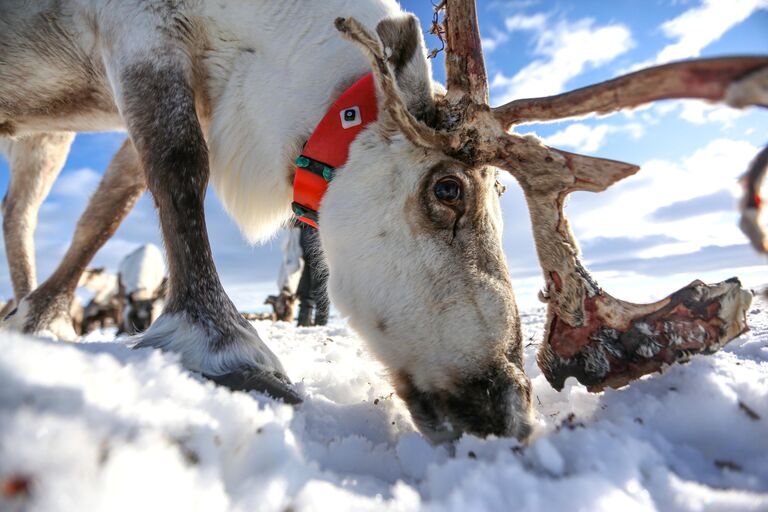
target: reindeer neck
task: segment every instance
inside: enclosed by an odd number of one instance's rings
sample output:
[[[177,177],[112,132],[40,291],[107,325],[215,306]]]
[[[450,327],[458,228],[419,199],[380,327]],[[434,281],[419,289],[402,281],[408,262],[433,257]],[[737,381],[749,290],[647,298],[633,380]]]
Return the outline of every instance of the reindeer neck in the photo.
[[[250,241],[266,239],[291,216],[292,190],[296,158],[318,124],[337,98],[352,84],[370,71],[370,66],[359,50],[340,37],[332,22],[342,8],[362,17],[369,26],[376,26],[379,20],[398,12],[396,4],[374,0],[366,0],[337,6],[337,11],[321,2],[312,3],[301,11],[300,18],[288,19],[275,13],[271,20],[260,17],[248,23],[250,31],[246,33],[244,27],[229,28],[237,37],[225,34],[212,38],[211,47],[201,62],[206,70],[210,105],[210,118],[207,128],[211,167],[211,181],[224,206]],[[290,12],[294,3],[281,2],[286,8]]]

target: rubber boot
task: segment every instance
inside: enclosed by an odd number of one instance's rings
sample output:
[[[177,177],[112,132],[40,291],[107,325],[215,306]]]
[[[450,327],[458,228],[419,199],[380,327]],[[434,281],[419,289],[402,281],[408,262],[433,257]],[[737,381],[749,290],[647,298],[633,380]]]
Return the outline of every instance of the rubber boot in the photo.
[[[313,311],[311,306],[304,305],[300,305],[297,324],[300,327],[307,327],[312,326],[312,315]]]
[[[329,313],[329,307],[327,303],[322,303],[317,306],[315,314],[315,326],[323,326],[327,325]]]

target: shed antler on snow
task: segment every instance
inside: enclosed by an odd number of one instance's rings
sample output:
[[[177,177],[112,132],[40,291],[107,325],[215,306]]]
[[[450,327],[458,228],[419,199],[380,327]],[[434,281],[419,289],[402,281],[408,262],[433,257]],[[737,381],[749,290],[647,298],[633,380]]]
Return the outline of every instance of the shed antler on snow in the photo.
[[[600,192],[640,169],[632,164],[574,154],[545,146],[537,138],[508,132],[516,124],[562,119],[590,114],[606,114],[658,100],[672,98],[695,98],[725,102],[738,108],[753,105],[768,106],[768,57],[738,57],[687,61],[646,69],[592,86],[550,97],[516,100],[493,109],[488,106],[488,82],[483,59],[474,0],[448,0],[437,5],[445,10],[447,95],[439,100],[436,126],[428,126],[410,116],[404,106],[382,48],[376,39],[354,20],[337,20],[338,29],[363,48],[372,62],[387,110],[413,143],[437,148],[470,166],[492,165],[510,172],[521,185],[528,203],[535,241],[546,284],[542,296],[549,305],[545,336],[537,361],[549,382],[559,390],[567,377],[573,376],[592,390],[625,385],[632,380],[698,353],[712,353],[747,329],[745,313],[752,297],[735,278],[712,286],[696,281],[656,303],[643,305],[627,303],[604,293],[579,260],[578,248],[564,212],[565,197],[572,191]]]

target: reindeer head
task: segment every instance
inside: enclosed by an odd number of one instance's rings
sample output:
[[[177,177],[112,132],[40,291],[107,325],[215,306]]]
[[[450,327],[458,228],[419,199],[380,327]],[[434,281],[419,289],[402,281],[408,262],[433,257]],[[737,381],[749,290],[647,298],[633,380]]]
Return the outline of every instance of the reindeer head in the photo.
[[[156,299],[139,297],[133,294],[130,294],[125,297],[124,307],[125,306],[123,323],[125,331],[129,334],[135,334],[147,330],[153,321],[153,315]]]
[[[522,370],[521,335],[509,274],[501,243],[502,225],[495,170],[483,164],[472,165],[448,155],[441,143],[441,135],[434,129],[437,107],[419,23],[411,15],[384,21],[376,27],[377,36],[369,34],[353,20],[338,20],[338,28],[364,46],[373,60],[379,98],[379,119],[354,142],[346,166],[337,172],[320,208],[322,246],[329,262],[331,298],[390,369],[398,394],[404,399],[421,431],[436,442],[465,433],[528,436],[531,422],[530,382]]]
[[[287,288],[283,288],[279,295],[269,295],[265,300],[264,304],[272,306],[275,318],[280,321],[292,321],[295,301],[297,300],[297,295],[292,293]]]
[[[374,36],[354,19],[337,19],[339,32],[362,49],[371,62],[379,96],[379,119],[357,137],[345,167],[337,173],[320,208],[322,244],[329,261],[331,298],[389,368],[398,394],[404,399],[421,431],[437,442],[464,433],[527,436],[531,421],[530,382],[523,372],[520,326],[501,244],[501,220],[494,168],[506,169],[519,181],[528,201],[536,245],[545,280],[543,299],[549,303],[546,334],[537,360],[546,377],[558,389],[569,375],[596,389],[625,384],[629,379],[657,370],[694,352],[712,352],[742,331],[749,296],[734,279],[711,287],[697,281],[655,305],[628,304],[603,292],[582,265],[563,208],[567,194],[576,190],[597,192],[638,171],[637,166],[550,149],[533,136],[519,136],[509,131],[513,124],[611,112],[664,98],[694,97],[712,100],[746,97],[740,90],[763,91],[749,102],[766,104],[766,57],[692,61],[653,68],[573,92],[547,98],[521,99],[493,109],[488,106],[488,87],[473,1],[445,0],[437,8],[448,7],[445,19],[447,91],[439,96],[433,93],[421,33],[413,16],[381,21]]]

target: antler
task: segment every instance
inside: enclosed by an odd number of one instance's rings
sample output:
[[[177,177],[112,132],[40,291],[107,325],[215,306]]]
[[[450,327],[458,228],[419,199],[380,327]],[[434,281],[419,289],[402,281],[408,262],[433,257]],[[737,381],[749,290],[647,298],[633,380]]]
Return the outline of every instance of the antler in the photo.
[[[731,87],[734,83],[756,71],[762,70],[761,78],[767,76],[768,57],[734,57],[728,58],[705,59],[673,63],[642,70],[607,81],[562,94],[547,97],[515,100],[493,109],[494,116],[506,129],[516,124],[556,120],[589,114],[605,115],[623,109],[633,108],[651,102],[663,99],[688,98],[722,101],[728,96],[734,97],[738,95]],[[745,98],[743,105],[738,105],[738,99],[731,97],[729,103],[735,106],[759,105],[768,106],[768,100],[765,95]]]
[[[509,171],[521,185],[527,198],[538,255],[546,283],[543,299],[549,303],[545,339],[538,357],[539,366],[550,383],[559,390],[568,376],[574,376],[592,390],[622,386],[633,379],[689,357],[693,353],[710,353],[746,330],[745,312],[751,301],[751,294],[743,290],[736,278],[712,286],[697,281],[658,302],[641,306],[616,299],[603,291],[581,263],[576,242],[563,209],[567,195],[576,190],[598,192],[639,170],[631,164],[573,154],[547,147],[535,138],[506,133],[514,123],[546,121],[590,114],[605,114],[665,98],[699,98],[727,102],[733,106],[768,105],[768,57],[739,57],[682,62],[647,69],[603,83],[548,98],[522,99],[491,110],[487,104],[487,78],[482,63],[474,2],[457,0],[447,2],[446,35],[449,42],[446,59],[448,86],[446,119],[461,120],[458,126],[444,126],[460,134],[458,144],[446,149],[449,154],[471,165],[491,164]]]
[[[462,0],[446,0],[446,13],[444,22],[446,26],[446,68],[447,88],[449,95],[459,93],[468,95],[473,102],[480,104],[488,104],[488,82],[482,50],[477,18],[475,2]]]
[[[522,166],[510,166],[511,158],[497,163],[506,167],[519,181],[527,198],[536,245],[546,284],[542,299],[549,303],[545,339],[538,356],[539,366],[552,386],[561,390],[567,377],[573,376],[595,392],[607,386],[619,387],[642,375],[661,370],[667,365],[687,359],[693,353],[712,353],[746,330],[745,312],[751,301],[751,294],[743,290],[736,278],[713,286],[696,281],[659,302],[641,305],[621,301],[604,292],[579,260],[578,248],[563,209],[567,194],[575,190],[598,192],[639,170],[636,166],[614,161],[586,157],[551,149],[540,144],[523,152],[534,157]]]

